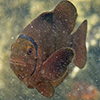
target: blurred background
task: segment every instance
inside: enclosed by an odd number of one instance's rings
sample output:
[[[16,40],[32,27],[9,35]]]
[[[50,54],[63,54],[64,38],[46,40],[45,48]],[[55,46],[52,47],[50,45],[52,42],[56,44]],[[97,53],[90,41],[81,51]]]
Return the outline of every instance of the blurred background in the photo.
[[[81,69],[78,69],[75,65],[74,68],[72,63],[70,66],[69,74],[66,78],[63,83],[56,88],[55,87],[55,92],[53,97],[49,99],[43,96],[35,89],[28,89],[15,75],[11,69],[9,65],[10,53],[10,47],[12,43],[16,40],[16,38],[28,24],[40,14],[43,12],[53,10],[58,3],[63,0],[4,0],[0,0],[0,100],[100,100],[100,49],[100,1],[98,0],[68,0],[70,1],[74,4],[77,9],[78,15],[76,27],[80,25],[83,20],[87,19],[88,21],[88,28],[86,46],[87,44],[87,62],[85,68]]]

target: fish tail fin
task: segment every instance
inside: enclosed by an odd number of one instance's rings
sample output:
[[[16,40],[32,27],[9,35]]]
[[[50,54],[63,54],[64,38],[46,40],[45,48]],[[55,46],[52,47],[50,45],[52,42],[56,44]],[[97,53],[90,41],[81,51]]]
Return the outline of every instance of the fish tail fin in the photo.
[[[86,60],[86,40],[87,26],[87,20],[84,20],[83,22],[76,31],[73,35],[73,48],[75,51],[75,56],[74,61],[75,65],[79,67],[79,68],[83,68],[85,66]]]

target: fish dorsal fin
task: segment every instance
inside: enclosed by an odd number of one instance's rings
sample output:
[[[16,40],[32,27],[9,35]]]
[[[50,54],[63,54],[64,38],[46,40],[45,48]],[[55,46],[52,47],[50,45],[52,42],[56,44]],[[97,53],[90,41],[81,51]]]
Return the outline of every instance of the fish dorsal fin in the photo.
[[[67,1],[61,1],[55,8],[53,11],[49,12],[45,12],[41,14],[26,27],[23,31],[24,34],[30,34],[31,32],[34,33],[32,32],[37,33],[45,33],[45,35],[49,35],[47,34],[50,33],[51,30],[55,30],[57,32],[62,31],[60,32],[64,31],[70,34],[72,32],[75,25],[77,16],[77,12],[75,7],[71,2]],[[53,28],[55,27],[55,29],[51,29]],[[37,37],[37,34],[36,35]]]
[[[77,16],[77,12],[75,7],[71,2],[67,1],[63,1],[59,3],[56,7],[53,12],[54,14],[54,20],[55,26],[57,26],[59,30],[59,27],[62,27],[60,26],[65,27],[66,30],[64,31],[68,31],[66,32],[71,33],[75,25]]]

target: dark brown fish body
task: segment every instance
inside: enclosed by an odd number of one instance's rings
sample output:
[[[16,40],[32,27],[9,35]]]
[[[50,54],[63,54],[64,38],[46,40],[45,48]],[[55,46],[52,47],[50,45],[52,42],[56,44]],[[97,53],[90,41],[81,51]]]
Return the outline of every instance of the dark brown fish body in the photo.
[[[57,86],[64,80],[67,75],[68,71],[68,65],[73,61],[77,66],[81,68],[84,67],[86,60],[86,48],[85,43],[87,27],[87,21],[84,21],[73,35],[70,33],[72,32],[76,22],[77,14],[76,9],[73,4],[68,1],[63,1],[58,4],[58,6],[51,12],[47,12],[42,14],[34,20],[26,27],[12,46],[11,49],[12,52],[11,55],[10,65],[14,72],[20,80],[26,84],[28,88],[35,88],[39,91],[45,96],[50,98],[53,94],[53,87]],[[74,55],[75,52],[75,57]]]
[[[26,34],[32,37],[36,40],[42,51],[44,51],[49,54],[45,54],[49,56],[54,52],[55,52],[55,37],[56,39],[56,50],[61,48],[64,47],[70,47],[71,38],[71,34],[70,34],[72,31],[75,25],[75,23],[77,16],[76,8],[69,2],[65,3],[66,2],[62,2],[54,9],[55,10],[51,12],[47,12],[42,14],[37,18],[30,23],[23,31],[22,34]],[[71,10],[69,8],[70,6]],[[63,4],[63,8],[62,6]],[[50,50],[50,54],[49,52]]]

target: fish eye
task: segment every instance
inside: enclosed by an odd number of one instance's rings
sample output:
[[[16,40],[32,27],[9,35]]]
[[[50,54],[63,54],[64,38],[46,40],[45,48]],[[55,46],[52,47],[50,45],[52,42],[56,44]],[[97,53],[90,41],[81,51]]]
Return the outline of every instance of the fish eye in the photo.
[[[29,46],[27,48],[27,55],[30,55],[32,52],[32,48],[33,47]]]
[[[32,52],[32,48],[30,48],[27,52],[27,53],[29,56]]]

